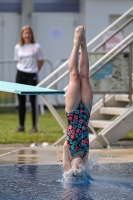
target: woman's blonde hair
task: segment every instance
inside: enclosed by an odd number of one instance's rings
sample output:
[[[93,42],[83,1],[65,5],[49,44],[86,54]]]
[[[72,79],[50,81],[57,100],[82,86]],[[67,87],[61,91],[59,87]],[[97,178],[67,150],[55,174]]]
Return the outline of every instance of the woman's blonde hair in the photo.
[[[25,25],[27,26],[23,26],[20,33],[20,37],[18,43],[21,47],[24,43],[23,34],[23,32],[27,29],[29,29],[31,33],[31,39],[30,43],[35,43],[34,36],[32,29],[29,25]]]

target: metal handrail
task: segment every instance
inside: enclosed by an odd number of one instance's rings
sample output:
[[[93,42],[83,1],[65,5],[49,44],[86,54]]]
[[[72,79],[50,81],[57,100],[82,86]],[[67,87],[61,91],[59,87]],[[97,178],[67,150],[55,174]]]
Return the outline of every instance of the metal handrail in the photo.
[[[87,48],[90,46],[98,39],[103,35],[114,26],[128,15],[133,11],[133,7],[131,8],[126,12],[122,15],[114,22],[98,35],[88,43],[87,44]],[[49,80],[62,69],[67,66],[67,65],[69,61],[69,59],[67,60],[55,70],[48,76],[37,85],[37,86],[41,86]],[[49,88],[53,86],[56,82],[55,80],[53,85],[52,82],[50,86],[48,86]],[[107,37],[107,40],[111,38],[113,35],[114,37],[114,32],[111,36],[110,38],[110,35],[108,39]],[[131,23],[129,21],[128,20],[127,24]],[[94,51],[93,49],[92,51]]]
[[[11,66],[13,66],[14,70],[17,70],[16,66],[15,68],[16,64],[16,61],[12,59],[0,59],[0,70],[2,78],[2,79],[4,78],[3,76],[3,72],[2,74],[5,65],[5,63],[7,67],[9,67],[11,63]],[[10,95],[8,95],[8,102],[4,103],[6,102],[2,99],[4,99],[4,95],[2,95],[4,94],[0,95],[0,97],[2,100],[2,102],[0,102],[0,107],[5,107],[3,106],[9,107],[16,106],[19,104],[15,101],[17,100],[15,98],[13,102],[10,101],[11,96],[10,98]],[[50,71],[51,73],[53,70],[53,65],[51,61],[47,59],[45,59],[45,63],[48,63]],[[11,80],[9,81],[14,82],[15,81],[15,77],[13,77],[9,79]],[[6,79],[8,78],[4,79],[5,81],[9,80],[8,81],[10,80]],[[29,102],[27,102],[26,105],[29,105]],[[10,67],[10,71],[11,70],[13,69]],[[10,74],[10,72],[9,70],[8,74]],[[16,71],[14,71],[14,75],[16,72]],[[5,74],[7,75],[7,73]]]
[[[91,70],[94,68],[109,56],[114,52],[125,43],[129,40],[132,39],[133,35],[133,31],[131,34],[124,39],[113,48],[108,52],[101,58],[90,67],[90,71]]]
[[[0,60],[0,64],[7,63],[16,63],[16,61],[12,59],[8,59],[10,60],[6,59],[8,60],[4,59],[5,60],[1,59]],[[46,59],[45,58],[45,63],[50,63],[48,64],[52,67],[50,68],[53,68],[52,63],[50,60]]]
[[[41,86],[51,78],[62,69],[67,65],[69,60],[68,60],[65,62],[54,71],[42,81],[36,86]]]
[[[13,60],[9,59],[11,60],[6,60],[0,59],[0,64],[7,63],[16,63],[16,61],[15,61],[12,59]]]
[[[124,46],[112,55],[108,58],[110,59],[108,59],[103,63],[101,63],[103,64],[99,67],[89,75],[89,78],[99,71],[102,67],[103,67],[111,60],[117,55],[124,49],[128,46],[130,45],[128,44],[131,44],[133,40],[133,39],[128,41],[127,42],[125,45],[122,45]]]
[[[59,77],[49,85],[48,84],[47,88],[50,88],[58,82],[63,78],[70,72],[68,70],[65,72]]]
[[[114,53],[114,51],[116,56],[116,53],[118,53],[122,50],[122,48],[117,52],[116,51],[116,50],[126,43],[126,42],[130,41],[131,43],[130,39],[132,39],[133,41],[132,36],[133,38],[133,33],[132,33],[128,36],[122,41],[118,44],[111,50],[108,52],[101,58],[95,63],[90,67],[90,71],[91,70],[94,68],[108,57]],[[49,88],[50,88],[58,82],[68,74],[68,69],[65,73],[64,71],[64,74],[63,74],[48,86],[46,87]],[[105,64],[105,63],[102,65],[94,71],[93,72],[90,76],[94,75],[97,71],[101,69]],[[66,91],[67,87],[67,86],[62,90]],[[108,58],[108,61],[112,59],[112,55],[109,60]],[[125,45],[124,48],[126,47]]]
[[[133,21],[133,17],[131,18],[118,29],[113,33],[105,40],[98,45],[92,50],[90,51],[93,52],[97,50],[103,45],[110,39],[119,32],[125,27]]]
[[[90,46],[98,39],[102,36],[114,26],[128,15],[129,15],[129,12],[130,14],[133,10],[133,7],[131,8],[126,12],[122,15],[110,25],[99,34],[94,38],[87,44],[87,48]]]
[[[101,58],[90,67],[89,71],[93,69],[97,66],[99,65],[97,64],[101,64],[101,66],[99,66],[96,70],[92,72],[89,76],[90,77],[92,76],[102,68],[106,64],[115,56],[128,46],[133,40],[133,32],[122,41],[118,44],[112,49],[108,52]],[[62,90],[66,91],[68,86],[67,86]],[[107,59],[103,64],[102,61],[103,61],[107,58],[109,57],[109,59]],[[118,48],[119,50],[116,52],[116,51]],[[114,53],[116,54],[113,54]]]

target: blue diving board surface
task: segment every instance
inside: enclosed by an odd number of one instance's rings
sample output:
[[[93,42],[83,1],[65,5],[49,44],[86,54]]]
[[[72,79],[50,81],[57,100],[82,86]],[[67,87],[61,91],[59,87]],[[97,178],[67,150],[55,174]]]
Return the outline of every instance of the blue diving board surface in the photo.
[[[66,94],[64,93],[66,92],[62,91],[51,89],[46,88],[42,87],[28,85],[15,83],[11,82],[0,81],[0,91],[8,92],[13,93],[19,94],[22,95],[57,95]]]

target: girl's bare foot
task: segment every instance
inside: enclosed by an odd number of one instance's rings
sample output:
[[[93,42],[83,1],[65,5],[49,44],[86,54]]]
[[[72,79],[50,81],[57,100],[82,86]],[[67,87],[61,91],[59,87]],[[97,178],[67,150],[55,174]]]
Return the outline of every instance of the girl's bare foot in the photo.
[[[83,39],[83,26],[79,26],[75,29],[74,38],[74,44],[76,44],[80,45]]]
[[[86,36],[85,35],[86,29],[83,25],[83,32],[82,37],[81,46],[84,45],[86,45]]]

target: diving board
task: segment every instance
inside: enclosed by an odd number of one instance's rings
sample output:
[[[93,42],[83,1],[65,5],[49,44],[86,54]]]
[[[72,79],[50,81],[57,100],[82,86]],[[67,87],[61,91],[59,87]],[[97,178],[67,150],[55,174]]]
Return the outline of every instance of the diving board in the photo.
[[[0,81],[0,91],[8,92],[13,93],[19,94],[22,95],[55,95],[53,94],[57,95],[66,94],[64,93],[66,92],[62,91],[51,89],[35,86],[28,85],[24,84],[20,84],[11,82]]]

